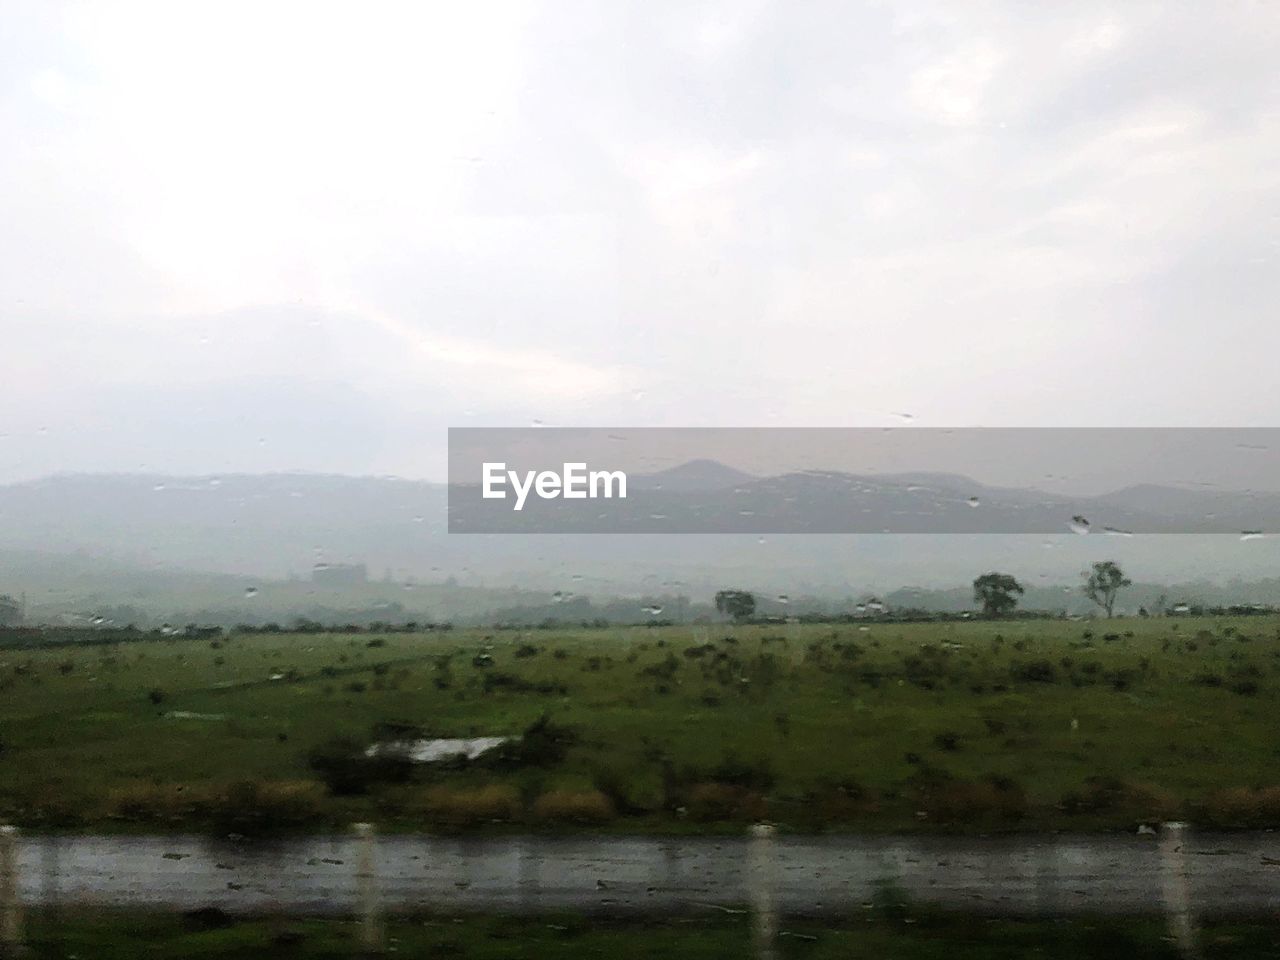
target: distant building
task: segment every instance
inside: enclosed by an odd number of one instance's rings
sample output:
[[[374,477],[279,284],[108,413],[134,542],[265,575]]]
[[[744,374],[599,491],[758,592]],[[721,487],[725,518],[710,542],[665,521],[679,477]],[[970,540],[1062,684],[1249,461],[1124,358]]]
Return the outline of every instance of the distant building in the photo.
[[[368,573],[366,564],[325,564],[321,563],[314,566],[312,570],[311,579],[313,583],[319,586],[335,588],[363,585],[368,582]]]

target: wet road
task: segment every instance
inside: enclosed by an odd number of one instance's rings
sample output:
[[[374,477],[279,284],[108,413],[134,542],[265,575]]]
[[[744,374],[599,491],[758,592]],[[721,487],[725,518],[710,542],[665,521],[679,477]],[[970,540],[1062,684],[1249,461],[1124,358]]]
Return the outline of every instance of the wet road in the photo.
[[[867,902],[879,881],[891,879],[915,901],[985,913],[1161,912],[1174,885],[1185,891],[1200,914],[1275,915],[1280,908],[1280,835],[1269,833],[1160,836],[1083,836],[975,838],[903,837],[658,838],[460,838],[389,836],[375,840],[376,884],[382,903],[390,909],[483,909],[513,912],[565,909],[664,914],[682,910],[742,906],[765,891],[775,907],[785,913],[813,914],[846,911]],[[241,847],[194,836],[142,837],[86,837],[19,838],[20,891],[24,902],[187,908],[212,905],[234,912],[280,909],[321,912],[350,911],[357,897],[357,841],[349,836],[298,839],[267,849]]]

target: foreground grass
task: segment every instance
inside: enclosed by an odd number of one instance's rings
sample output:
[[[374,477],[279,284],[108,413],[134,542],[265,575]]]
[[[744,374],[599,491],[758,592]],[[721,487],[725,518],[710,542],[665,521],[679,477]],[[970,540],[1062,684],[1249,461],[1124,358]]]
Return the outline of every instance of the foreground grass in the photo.
[[[859,956],[960,960],[1021,960],[1027,956],[1106,960],[1180,957],[1162,921],[1151,918],[1088,918],[1068,920],[993,920],[945,914],[927,914],[900,920],[877,915],[828,922],[800,921],[781,924],[776,957],[810,960]],[[478,960],[598,957],[619,960],[677,957],[687,959],[753,956],[751,922],[744,914],[645,921],[617,921],[571,916],[524,918],[476,916],[398,919],[387,926],[386,944],[394,954],[419,957],[454,957]],[[336,920],[249,920],[210,930],[169,914],[99,913],[64,918],[56,924],[46,917],[34,917],[28,932],[32,958],[93,957],[97,960],[196,960],[238,960],[262,957],[347,958],[358,954],[359,933],[355,923]],[[1197,939],[1209,956],[1225,958],[1264,958],[1280,956],[1280,927],[1272,923],[1223,922],[1201,929]]]
[[[388,635],[239,635],[218,641],[175,639],[78,648],[0,651],[0,817],[38,829],[165,829],[261,822],[275,829],[374,819],[388,829],[522,829],[562,825],[629,832],[733,830],[764,816],[792,829],[947,830],[1131,828],[1142,820],[1178,816],[1225,827],[1280,825],[1274,716],[1280,697],[1280,619],[1252,617],[1071,622],[734,626],[438,632]],[[544,714],[572,734],[560,753],[416,770],[406,783],[372,777],[349,796],[327,791],[307,757],[335,737],[371,743],[376,725],[394,723],[434,736],[517,735]]]

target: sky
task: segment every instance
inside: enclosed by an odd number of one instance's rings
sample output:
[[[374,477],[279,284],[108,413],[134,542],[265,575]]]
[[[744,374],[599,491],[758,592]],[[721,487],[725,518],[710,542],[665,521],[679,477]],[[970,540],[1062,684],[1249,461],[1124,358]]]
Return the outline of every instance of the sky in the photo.
[[[703,3],[72,3],[0,0],[0,483],[78,471],[210,473],[304,470],[443,479],[448,426],[1278,426],[1280,339],[1280,17],[1270,4],[786,3],[749,0]]]

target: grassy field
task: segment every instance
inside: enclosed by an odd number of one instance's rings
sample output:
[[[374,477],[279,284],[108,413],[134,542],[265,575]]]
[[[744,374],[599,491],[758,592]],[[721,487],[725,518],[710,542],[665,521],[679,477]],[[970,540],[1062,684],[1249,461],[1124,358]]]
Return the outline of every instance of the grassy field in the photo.
[[[889,956],[906,960],[1021,960],[1027,956],[1108,960],[1121,956],[1142,960],[1181,957],[1162,919],[1117,917],[1064,920],[981,919],[933,912],[894,918],[874,909],[841,922],[786,921],[781,925],[776,954],[781,960],[824,960],[857,956]],[[676,918],[660,921],[610,921],[573,915],[541,917],[428,917],[394,920],[386,930],[386,944],[395,954],[418,957],[454,957],[481,960],[595,957],[623,960],[678,957],[691,959],[753,956],[750,920],[746,915]],[[32,960],[78,956],[106,960],[168,960],[224,960],[262,957],[345,958],[358,955],[358,929],[354,923],[331,920],[250,920],[211,930],[182,917],[159,914],[83,912],[55,923],[36,916],[28,929]],[[1266,923],[1216,923],[1200,931],[1198,942],[1216,958],[1280,958],[1280,928]]]
[[[386,635],[254,634],[0,652],[0,817],[37,829],[287,829],[370,819],[391,830],[595,829],[625,832],[732,831],[759,817],[793,830],[1133,829],[1139,821],[1176,816],[1218,826],[1280,825],[1280,745],[1275,736],[1280,680],[1280,619],[1253,618],[680,627],[501,631],[465,630]],[[358,748],[394,731],[449,736],[520,734],[545,715],[550,722],[495,757],[440,768],[353,760]]]

